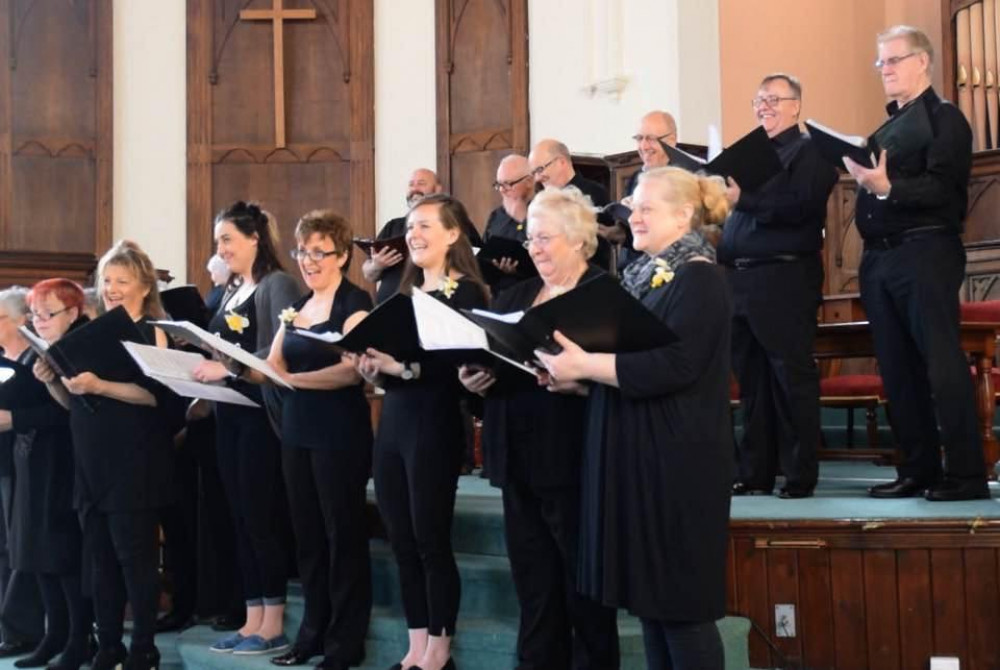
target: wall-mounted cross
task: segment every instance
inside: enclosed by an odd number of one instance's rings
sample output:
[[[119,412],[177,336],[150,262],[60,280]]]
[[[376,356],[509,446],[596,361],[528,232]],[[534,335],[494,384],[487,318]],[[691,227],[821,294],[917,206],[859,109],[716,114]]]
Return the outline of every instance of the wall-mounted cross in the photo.
[[[274,89],[275,103],[274,108],[275,130],[275,143],[278,148],[286,147],[285,128],[285,111],[283,37],[283,21],[288,20],[311,20],[316,18],[317,14],[314,9],[283,9],[283,0],[272,0],[273,4],[271,9],[249,10],[241,10],[239,19],[246,20],[264,20],[273,21],[274,70]]]

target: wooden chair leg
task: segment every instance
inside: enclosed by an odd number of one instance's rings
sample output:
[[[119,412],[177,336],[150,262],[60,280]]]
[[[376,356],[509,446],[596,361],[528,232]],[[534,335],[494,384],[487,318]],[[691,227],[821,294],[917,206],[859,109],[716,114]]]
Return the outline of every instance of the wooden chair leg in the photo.
[[[878,434],[877,411],[877,406],[871,406],[871,405],[866,408],[866,422],[869,447],[873,448],[878,447]]]
[[[846,446],[849,448],[853,448],[854,444],[854,407],[847,407],[847,431]]]

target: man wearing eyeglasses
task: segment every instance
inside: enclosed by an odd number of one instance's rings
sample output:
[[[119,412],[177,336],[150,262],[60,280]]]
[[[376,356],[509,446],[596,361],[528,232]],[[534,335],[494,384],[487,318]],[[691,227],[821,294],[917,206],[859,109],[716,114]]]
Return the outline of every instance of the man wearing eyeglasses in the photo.
[[[677,146],[677,131],[675,119],[667,112],[659,110],[654,110],[643,116],[638,131],[631,137],[636,145],[638,155],[642,162],[642,167],[631,176],[626,184],[625,197],[622,201],[625,205],[630,206],[626,198],[630,198],[637,184],[641,173],[656,168],[666,166],[669,162],[669,158],[661,146],[661,142],[671,146]]]
[[[544,139],[535,144],[528,156],[531,172],[536,183],[545,188],[564,188],[570,186],[576,187],[585,195],[589,196],[595,207],[603,207],[610,202],[607,191],[603,186],[576,173],[569,150],[565,144],[552,139]]]
[[[744,192],[730,178],[728,197],[735,207],[723,230],[717,258],[725,267],[734,300],[732,340],[733,366],[740,386],[744,417],[744,434],[738,445],[739,477],[733,488],[734,495],[771,494],[779,467],[787,478],[778,495],[785,499],[811,497],[818,478],[817,453],[820,429],[819,374],[813,355],[817,310],[822,294],[823,269],[820,257],[828,198],[838,178],[835,169],[824,160],[799,127],[802,91],[798,78],[777,72],[764,78],[751,105],[757,121],[767,133],[785,169],[755,192]]]
[[[931,87],[933,49],[925,33],[909,26],[895,26],[877,37],[878,59],[876,63],[889,104],[888,112],[892,120],[910,105],[924,105],[932,130],[924,146],[895,156],[882,151],[874,168],[868,169],[846,158],[843,162],[857,182],[856,224],[865,244],[859,272],[861,296],[870,323],[880,369],[889,402],[894,430],[904,455],[895,481],[870,488],[872,497],[889,498],[923,495],[931,501],[989,498],[981,440],[977,427],[974,389],[960,341],[958,293],[965,278],[966,253],[961,240],[971,167],[972,133],[967,120],[955,106],[941,99]],[[945,467],[939,454],[943,444]]]
[[[489,216],[483,237],[484,243],[488,242],[491,237],[499,237],[522,242],[526,241],[525,223],[528,205],[535,194],[535,184],[527,158],[517,154],[511,154],[502,159],[497,169],[496,178],[492,188],[501,195],[501,205],[494,209]],[[489,282],[491,290],[495,294],[519,281],[517,260],[504,258],[491,263],[503,274]]]
[[[392,248],[386,247],[366,260],[362,266],[362,273],[366,280],[373,283],[379,282],[376,297],[376,303],[381,303],[396,293],[402,275],[403,265],[403,256]],[[425,168],[418,168],[410,176],[407,187],[406,202],[408,209],[423,197],[443,190],[435,172]],[[377,240],[385,240],[405,235],[406,231],[406,216],[393,218],[384,225],[377,236]]]

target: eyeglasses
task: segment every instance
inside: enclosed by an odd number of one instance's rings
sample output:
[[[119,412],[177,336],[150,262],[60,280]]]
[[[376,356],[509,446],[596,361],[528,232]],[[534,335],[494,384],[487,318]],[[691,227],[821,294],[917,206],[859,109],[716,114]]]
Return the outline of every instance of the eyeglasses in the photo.
[[[660,136],[636,134],[630,138],[637,143],[651,143],[664,140],[666,138],[675,135],[674,131]]]
[[[540,248],[547,248],[553,240],[563,235],[564,234],[558,234],[554,235],[542,235],[528,236],[526,240],[522,244],[525,249],[529,249],[532,244],[533,244]]]
[[[509,181],[494,181],[492,185],[493,189],[499,192],[510,189],[527,179],[531,177],[533,173],[530,172],[517,179]]]
[[[775,95],[769,95],[767,96],[758,96],[753,98],[751,102],[752,107],[756,109],[765,104],[769,107],[776,107],[781,101],[796,100],[799,98],[795,97],[783,97]]]
[[[30,313],[33,320],[42,322],[46,322],[58,315],[69,311],[72,307],[64,307],[63,309],[52,312],[37,312],[33,310]]]
[[[336,250],[330,251],[325,251],[318,249],[307,250],[301,249],[291,249],[290,254],[291,258],[296,261],[303,260],[307,258],[317,263],[321,262],[325,259],[330,256],[338,255],[340,253]]]
[[[890,66],[894,67],[902,61],[918,54],[920,52],[913,52],[900,56],[896,56],[883,59],[879,59],[874,62],[874,68],[877,70],[881,70],[886,66]]]
[[[560,156],[556,156],[543,165],[533,169],[530,173],[532,176],[537,177],[543,174],[548,167],[554,162],[560,158]]]

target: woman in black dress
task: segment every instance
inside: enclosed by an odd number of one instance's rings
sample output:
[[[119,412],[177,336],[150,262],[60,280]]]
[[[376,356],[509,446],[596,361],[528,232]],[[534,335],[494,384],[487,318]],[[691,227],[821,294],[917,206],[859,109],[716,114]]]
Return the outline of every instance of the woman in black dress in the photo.
[[[261,654],[286,649],[289,643],[283,631],[288,565],[283,530],[288,524],[282,489],[280,443],[266,401],[272,398],[272,389],[238,379],[232,385],[262,406],[258,408],[216,403],[216,445],[219,467],[236,530],[239,567],[241,571],[247,618],[242,628],[211,646],[218,653]],[[215,217],[215,236],[217,251],[233,273],[219,309],[210,321],[208,330],[264,359],[279,328],[279,312],[300,295],[294,280],[283,271],[279,257],[276,227],[268,215],[255,205],[239,201]],[[230,371],[219,361],[205,361],[194,373],[200,381],[215,382],[230,378]]]
[[[483,439],[485,468],[493,485],[502,488],[507,551],[521,608],[518,648],[519,667],[559,670],[609,670],[619,667],[617,612],[577,593],[575,580],[579,520],[580,453],[584,437],[586,396],[575,393],[550,393],[533,377],[505,367],[495,372],[463,367],[459,377],[467,389],[485,396]],[[527,310],[571,289],[602,271],[587,265],[597,247],[597,222],[590,203],[576,188],[544,190],[533,199],[527,213],[527,247],[540,276],[512,286],[493,301],[492,310],[500,314]]]
[[[157,530],[159,510],[170,501],[173,435],[183,427],[183,401],[165,387],[138,372],[131,382],[107,381],[90,372],[57,380],[43,360],[35,364],[36,376],[47,384],[54,397],[69,408],[76,469],[75,501],[83,530],[85,566],[90,565],[90,589],[83,590],[93,594],[99,647],[92,666],[96,670],[110,669],[123,662],[127,668],[143,669],[159,667],[159,653],[154,643],[159,594]],[[154,267],[148,256],[134,243],[124,241],[111,248],[99,262],[97,285],[105,310],[124,307],[148,343],[167,347],[166,335],[148,322],[163,316]],[[128,655],[122,643],[125,602],[131,606],[133,625]],[[77,400],[82,396],[101,396],[93,411]],[[44,336],[42,325],[35,319],[35,325]]]
[[[20,351],[4,342],[5,355],[16,364],[16,373],[24,376],[11,381],[11,389],[18,397],[7,398],[0,413],[0,432],[7,432],[13,439],[13,462],[16,482],[9,536],[12,569],[37,580],[45,612],[46,630],[40,645],[29,655],[14,662],[18,668],[45,667],[58,653],[62,656],[48,667],[63,670],[74,670],[90,659],[91,604],[83,598],[81,588],[81,530],[73,505],[74,466],[68,414],[30,373],[37,357],[24,340]],[[80,316],[84,300],[82,288],[65,278],[40,282],[27,297],[36,324],[49,343],[55,342],[66,332],[86,320]],[[0,292],[0,315],[11,324],[23,324],[26,307],[24,289]]]
[[[460,596],[460,580],[451,544],[451,530],[457,484],[465,442],[459,402],[462,391],[454,366],[436,354],[425,352],[412,361],[398,361],[383,352],[370,350],[357,361],[363,376],[386,390],[374,451],[374,479],[378,505],[398,564],[404,609],[409,631],[409,650],[395,669],[439,670],[454,667],[450,647],[455,628]],[[483,308],[488,302],[488,290],[482,282],[471,246],[460,223],[468,218],[461,203],[447,194],[423,197],[408,213],[406,238],[410,254],[399,291],[408,294],[414,286],[455,308]]]
[[[645,172],[635,192],[630,223],[636,250],[644,253],[624,273],[623,285],[673,331],[678,340],[643,352],[610,354],[587,353],[559,334],[557,338],[564,350],[557,356],[538,353],[555,385],[574,385],[583,380],[593,381],[583,458],[581,541],[578,576],[580,591],[610,606],[625,608],[642,619],[648,668],[719,670],[724,666],[722,643],[714,621],[725,614],[725,566],[733,460],[729,399],[731,302],[724,276],[714,261],[714,249],[698,231],[703,224],[721,224],[729,210],[723,181],[668,167]]]
[[[305,598],[304,616],[292,650],[271,660],[276,666],[301,665],[314,655],[322,654],[321,670],[342,670],[361,664],[372,605],[371,569],[366,522],[366,486],[371,468],[373,436],[369,408],[353,357],[342,357],[321,343],[302,335],[300,331],[348,333],[373,307],[370,295],[343,276],[351,258],[352,234],[349,222],[331,211],[313,211],[300,218],[295,233],[298,247],[291,252],[310,292],[281,313],[283,324],[274,340],[268,361],[297,391],[286,396],[282,405],[282,465],[297,550],[298,567]],[[250,379],[264,384],[263,375],[251,372]]]

